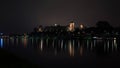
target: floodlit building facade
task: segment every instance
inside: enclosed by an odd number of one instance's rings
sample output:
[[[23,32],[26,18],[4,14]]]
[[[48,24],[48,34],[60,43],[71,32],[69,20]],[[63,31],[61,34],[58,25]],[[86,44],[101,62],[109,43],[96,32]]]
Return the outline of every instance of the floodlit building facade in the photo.
[[[69,24],[68,28],[68,32],[69,31],[73,32],[75,29],[75,24],[72,20]]]

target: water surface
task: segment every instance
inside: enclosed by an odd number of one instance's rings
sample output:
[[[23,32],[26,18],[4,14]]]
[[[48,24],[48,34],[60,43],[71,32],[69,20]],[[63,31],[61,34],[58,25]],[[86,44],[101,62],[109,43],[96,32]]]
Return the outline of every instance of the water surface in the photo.
[[[55,66],[62,67],[66,66],[67,67],[72,67],[70,66],[77,67],[110,67],[119,66],[120,58],[120,53],[119,48],[120,46],[119,39],[114,38],[112,39],[87,39],[83,40],[77,39],[54,39],[49,38],[43,39],[45,38],[32,37],[28,38],[24,37],[10,37],[6,38],[0,38],[0,48],[8,51],[12,53],[21,58],[27,59],[28,61],[39,65],[45,67],[50,66],[54,67]]]

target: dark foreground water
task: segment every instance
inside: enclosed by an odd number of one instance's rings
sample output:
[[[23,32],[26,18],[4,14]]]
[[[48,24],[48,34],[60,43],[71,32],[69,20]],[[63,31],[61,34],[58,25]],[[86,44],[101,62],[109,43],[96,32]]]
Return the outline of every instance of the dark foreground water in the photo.
[[[30,67],[32,66],[33,68],[36,66],[38,66],[39,68],[50,67],[54,67],[56,68],[61,67],[59,68],[66,67],[72,67],[77,68],[75,67],[84,68],[105,68],[113,68],[120,67],[120,40],[116,38],[108,39],[100,40],[102,39],[93,39],[95,40],[88,39],[84,40],[74,39],[69,40],[63,39],[53,39],[47,38],[49,39],[37,38],[32,38],[34,37],[28,38],[23,38],[19,37],[19,38],[10,37],[8,38],[0,38],[0,49],[1,49],[0,53],[2,57],[0,57],[1,61],[4,65],[11,65],[11,63],[14,68],[15,66],[13,65],[18,65],[18,67],[21,67],[22,64],[22,68]],[[5,59],[5,63],[4,61]],[[27,67],[26,65],[27,63]],[[4,67],[3,65],[2,67]],[[15,63],[12,63],[13,62]]]

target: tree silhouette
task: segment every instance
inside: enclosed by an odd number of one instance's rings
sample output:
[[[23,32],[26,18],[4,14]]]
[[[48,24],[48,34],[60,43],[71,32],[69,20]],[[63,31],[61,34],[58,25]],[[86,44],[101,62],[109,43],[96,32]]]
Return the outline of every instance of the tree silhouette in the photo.
[[[104,21],[98,21],[96,24],[97,27],[100,28],[111,28],[112,26],[108,23],[110,22]]]
[[[99,33],[104,32],[109,32],[110,33],[111,32],[113,27],[108,23],[110,22],[104,21],[98,21],[96,24],[97,28],[99,32]]]
[[[35,34],[38,30],[39,29],[35,27],[33,30],[34,33],[35,31]]]

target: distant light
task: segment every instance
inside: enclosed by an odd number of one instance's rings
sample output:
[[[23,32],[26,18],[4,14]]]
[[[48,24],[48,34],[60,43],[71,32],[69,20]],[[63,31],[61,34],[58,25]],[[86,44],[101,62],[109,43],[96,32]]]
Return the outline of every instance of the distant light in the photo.
[[[3,35],[3,33],[0,33],[0,35]]]
[[[57,24],[53,24],[56,26],[57,26]]]
[[[115,36],[114,39],[115,40],[116,40]]]
[[[80,27],[80,29],[83,29],[84,27],[85,26],[81,24]]]
[[[75,23],[74,22],[70,22],[69,27],[69,31],[74,31],[75,27]]]
[[[95,39],[98,37],[93,37]]]

